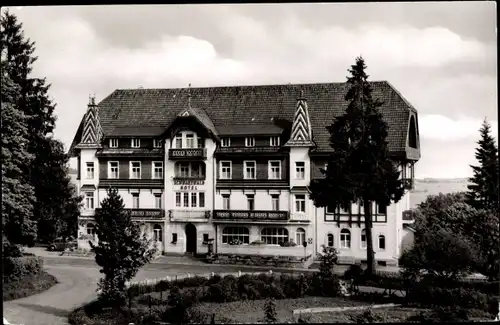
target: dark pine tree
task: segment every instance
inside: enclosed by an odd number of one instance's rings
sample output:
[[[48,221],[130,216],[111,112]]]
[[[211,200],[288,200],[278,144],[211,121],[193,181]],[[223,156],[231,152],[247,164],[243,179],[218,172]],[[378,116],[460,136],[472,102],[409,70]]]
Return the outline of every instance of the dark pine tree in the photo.
[[[33,65],[38,58],[34,56],[35,44],[29,38],[25,38],[22,25],[18,20],[16,16],[6,11],[1,16],[1,30],[0,45],[2,56],[2,69],[17,88],[19,93],[14,104],[19,111],[23,112],[26,117],[26,124],[29,131],[27,135],[28,140],[23,150],[34,157],[33,163],[23,166],[22,178],[18,180],[25,184],[31,184],[35,191],[36,202],[33,211],[33,219],[39,223],[39,233],[43,235],[41,240],[49,240],[55,237],[69,233],[71,228],[71,235],[76,235],[77,210],[80,200],[69,181],[66,165],[69,159],[64,153],[62,145],[51,136],[55,125],[56,118],[54,114],[55,106],[49,98],[48,92],[50,87],[43,78],[36,78],[32,76]]]
[[[352,75],[347,78],[347,83],[350,87],[344,99],[349,102],[345,114],[336,118],[328,130],[330,134],[330,142],[333,152],[329,158],[327,170],[322,170],[324,178],[313,180],[310,185],[310,197],[318,207],[329,207],[336,210],[342,208],[350,211],[351,204],[358,203],[362,205],[364,210],[367,245],[367,274],[373,274],[375,267],[372,234],[372,201],[381,206],[388,206],[392,202],[398,202],[404,194],[404,189],[396,166],[389,156],[387,139],[387,131],[388,127],[378,109],[384,103],[372,97],[372,89],[365,72],[366,66],[361,56],[349,71]]]
[[[100,272],[104,274],[104,278],[101,278],[98,285],[101,291],[100,298],[106,303],[114,307],[121,307],[125,305],[126,301],[126,282],[132,279],[141,267],[150,261],[156,252],[152,241],[147,239],[145,235],[141,235],[140,227],[132,221],[130,214],[124,210],[124,203],[117,190],[113,188],[109,188],[107,192],[108,196],[102,201],[101,209],[96,211],[95,218],[98,241],[97,245],[89,242],[95,254],[96,263],[101,267]]]
[[[24,173],[25,169],[33,162],[33,156],[26,151],[26,147],[28,143],[28,131],[25,114],[17,108],[16,103],[19,95],[18,88],[10,79],[2,68],[1,77],[1,101],[2,165],[2,222],[3,226],[2,231],[3,243],[8,244],[16,244],[29,245],[33,244],[36,237],[36,224],[32,218],[33,214],[34,190],[31,184],[23,181]],[[11,250],[4,249],[4,253]]]
[[[468,186],[467,200],[469,204],[478,209],[493,209],[498,211],[499,205],[499,176],[498,149],[494,139],[491,134],[491,127],[487,120],[485,119],[480,130],[481,138],[478,142],[479,147],[476,150],[475,156],[479,164],[478,166],[470,166],[473,170],[473,177],[469,179],[472,184]]]

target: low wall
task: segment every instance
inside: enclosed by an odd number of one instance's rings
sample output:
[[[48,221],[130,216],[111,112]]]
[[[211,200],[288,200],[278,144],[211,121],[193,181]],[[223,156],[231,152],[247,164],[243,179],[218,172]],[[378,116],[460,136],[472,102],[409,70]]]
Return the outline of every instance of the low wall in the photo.
[[[305,249],[301,246],[288,247],[284,247],[272,245],[227,245],[223,244],[225,245],[220,245],[217,249],[217,254],[229,254],[250,255],[273,256],[288,256],[303,257],[312,254],[312,246]]]
[[[288,268],[308,268],[312,264],[313,260],[311,255],[306,257],[286,256],[272,256],[256,255],[242,254],[238,255],[232,254],[219,254],[213,258],[206,258],[206,262],[215,264],[236,265],[261,266],[279,267]]]

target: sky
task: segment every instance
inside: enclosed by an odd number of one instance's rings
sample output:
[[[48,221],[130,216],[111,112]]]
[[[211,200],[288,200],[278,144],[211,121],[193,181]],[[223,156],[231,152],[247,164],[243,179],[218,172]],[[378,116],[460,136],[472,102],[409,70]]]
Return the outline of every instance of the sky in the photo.
[[[472,176],[470,164],[476,164],[474,153],[482,121],[487,117],[496,138],[498,134],[497,99],[496,2],[458,2],[259,4],[232,4],[123,6],[11,7],[10,11],[18,16],[24,27],[25,35],[35,42],[38,59],[34,67],[34,75],[46,78],[52,85],[50,92],[53,100],[57,103],[56,112],[58,119],[54,135],[69,147],[87,107],[89,95],[94,93],[98,102],[116,89],[185,87],[190,83],[195,87],[229,85],[335,82],[344,82],[350,66],[360,54],[365,59],[370,80],[388,80],[418,111],[422,157],[416,165],[416,178],[458,178]]]

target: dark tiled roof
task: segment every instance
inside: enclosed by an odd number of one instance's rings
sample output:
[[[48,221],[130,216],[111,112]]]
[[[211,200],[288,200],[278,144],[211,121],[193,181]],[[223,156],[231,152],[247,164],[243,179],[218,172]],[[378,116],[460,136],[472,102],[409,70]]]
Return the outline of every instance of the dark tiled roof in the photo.
[[[247,86],[159,89],[130,89],[116,90],[99,103],[99,115],[104,134],[108,135],[118,128],[131,127],[148,129],[153,128],[166,128],[172,123],[179,113],[186,109],[190,91],[192,106],[204,111],[217,130],[236,129],[251,126],[274,125],[273,120],[283,120],[293,121],[297,99],[300,95],[300,90],[303,90],[303,96],[307,99],[314,140],[317,145],[317,151],[330,151],[329,136],[326,127],[332,123],[334,117],[344,113],[348,103],[344,99],[347,90],[347,83],[324,83],[322,84],[302,84]],[[386,80],[379,82],[371,82],[374,98],[378,98],[384,102],[381,111],[389,127],[389,150],[394,151],[405,151],[410,112],[417,112]],[[75,137],[72,147],[79,142],[80,130]]]
[[[270,124],[266,125],[232,125],[220,126],[217,128],[220,136],[229,135],[235,136],[242,135],[280,135],[284,130],[278,126]]]
[[[96,155],[100,157],[106,156],[107,157],[124,157],[128,156],[133,157],[143,157],[156,156],[160,156],[164,155],[164,150],[159,148],[150,149],[144,148],[112,148],[108,149],[103,149],[98,151]]]
[[[126,127],[118,127],[111,129],[108,133],[104,133],[106,137],[130,137],[134,136],[145,137],[153,137],[162,135],[165,129],[162,127],[155,126],[147,127],[128,126]]]

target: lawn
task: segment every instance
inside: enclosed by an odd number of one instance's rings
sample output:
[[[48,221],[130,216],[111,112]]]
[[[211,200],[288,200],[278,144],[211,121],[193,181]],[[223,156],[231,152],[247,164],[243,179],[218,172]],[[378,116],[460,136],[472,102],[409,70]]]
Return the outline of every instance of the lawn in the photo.
[[[20,281],[8,282],[3,282],[3,301],[13,300],[22,298],[37,294],[47,290],[51,287],[58,283],[56,278],[43,270],[40,274],[27,276]]]
[[[193,309],[203,314],[212,315],[214,312],[216,316],[216,321],[222,318],[227,321],[231,320],[232,323],[253,323],[262,321],[264,314],[264,310],[265,300],[247,300],[245,301],[239,301],[220,304],[221,303],[201,303],[194,306]],[[278,318],[280,322],[293,319],[293,310],[298,309],[321,307],[342,307],[365,306],[369,305],[369,303],[355,301],[339,297],[305,297],[296,299],[283,299],[275,300]]]
[[[355,323],[353,317],[360,315],[367,310],[361,310],[357,311],[329,312],[306,314],[301,317],[309,323]],[[425,309],[416,308],[395,307],[383,308],[372,309],[373,315],[383,317],[385,323],[392,323],[405,322],[408,317],[418,314],[421,312],[426,311]],[[292,318],[283,320],[284,321],[294,320]]]

